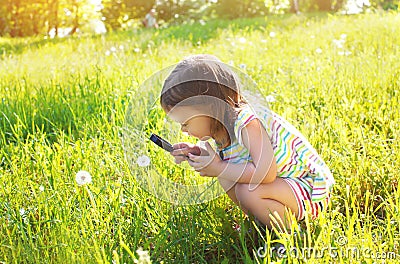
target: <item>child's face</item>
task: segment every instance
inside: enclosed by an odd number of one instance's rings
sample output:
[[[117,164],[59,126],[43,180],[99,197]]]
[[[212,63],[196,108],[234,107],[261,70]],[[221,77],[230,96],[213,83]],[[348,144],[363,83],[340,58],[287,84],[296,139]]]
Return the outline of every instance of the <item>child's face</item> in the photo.
[[[211,136],[211,118],[198,108],[190,106],[178,106],[180,107],[175,107],[167,114],[171,119],[181,124],[181,128],[182,132],[186,133],[191,136],[193,136],[201,140],[208,140]]]

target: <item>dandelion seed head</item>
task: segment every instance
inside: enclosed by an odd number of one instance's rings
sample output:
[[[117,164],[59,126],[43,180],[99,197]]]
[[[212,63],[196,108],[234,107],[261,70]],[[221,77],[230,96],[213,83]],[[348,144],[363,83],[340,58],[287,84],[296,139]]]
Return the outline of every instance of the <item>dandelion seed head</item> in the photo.
[[[246,43],[247,42],[246,38],[242,37],[238,39],[240,43]]]
[[[138,253],[139,259],[134,261],[136,262],[134,263],[151,263],[151,261],[150,256],[148,251],[144,251],[140,246],[136,251],[137,255]]]
[[[343,56],[348,56],[352,54],[352,52],[348,51],[340,51],[339,50],[338,55]]]
[[[105,53],[106,56],[109,56],[111,53],[108,49]]]
[[[338,48],[343,48],[344,41],[342,39],[338,40],[334,39],[333,42],[336,46]]]
[[[321,54],[322,53],[322,49],[321,48],[317,48],[315,51],[316,53]]]
[[[269,33],[270,38],[271,37],[272,38],[276,37],[276,33],[272,31]]]
[[[25,213],[26,212],[24,208],[21,208],[19,211],[19,212],[22,217]]]
[[[40,185],[39,189],[42,193],[45,189],[43,185]]]
[[[76,172],[76,176],[75,179],[78,185],[82,185],[91,183],[92,182],[92,178],[89,172],[83,170]]]
[[[147,256],[148,255],[148,251],[144,251],[141,247],[137,249],[136,252],[139,256],[139,257],[142,256]]]
[[[267,95],[269,96],[265,96],[267,97],[265,98],[267,102],[272,103],[272,102],[276,102],[276,98],[272,95]]]
[[[66,16],[71,16],[72,14],[72,13],[68,8],[64,8],[64,12]]]
[[[139,157],[138,157],[137,161],[136,161],[139,166],[142,167],[146,167],[150,165],[150,158],[148,156],[144,155],[143,155]]]

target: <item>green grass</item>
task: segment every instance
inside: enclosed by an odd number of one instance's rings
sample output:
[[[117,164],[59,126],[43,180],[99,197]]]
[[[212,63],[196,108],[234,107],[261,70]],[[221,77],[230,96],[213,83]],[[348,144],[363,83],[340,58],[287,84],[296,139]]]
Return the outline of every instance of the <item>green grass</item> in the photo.
[[[315,263],[399,263],[400,223],[400,191],[398,184],[400,165],[399,127],[400,107],[400,16],[394,13],[351,16],[320,15],[316,16],[282,16],[232,21],[214,20],[203,26],[196,24],[151,31],[113,33],[105,36],[73,38],[46,41],[35,39],[0,39],[0,263],[132,263],[139,258],[136,249],[148,251],[153,262],[176,263],[229,263],[260,262]],[[180,206],[161,201],[140,188],[137,177],[147,175],[148,170],[126,161],[121,140],[121,128],[125,126],[125,113],[132,108],[135,114],[129,120],[132,133],[129,143],[135,155],[150,155],[153,167],[166,177],[183,182],[201,181],[197,175],[174,165],[169,157],[143,141],[150,129],[164,135],[171,141],[177,140],[176,135],[168,133],[161,110],[153,107],[161,87],[140,88],[140,84],[154,73],[181,60],[184,56],[195,53],[210,53],[231,64],[242,67],[256,81],[264,95],[274,94],[276,100],[270,107],[292,122],[313,144],[333,171],[336,181],[330,209],[313,222],[306,221],[300,224],[302,232],[292,235],[284,234],[248,235],[245,231],[251,224],[225,195],[206,204]],[[256,252],[260,247],[277,246],[276,242],[283,244],[291,254],[284,261],[274,253],[259,257]],[[88,170],[94,179],[90,185],[77,186],[74,175],[80,170]],[[294,249],[312,249],[300,257]],[[239,232],[233,228],[238,223],[244,228]],[[343,38],[340,48],[334,41]]]

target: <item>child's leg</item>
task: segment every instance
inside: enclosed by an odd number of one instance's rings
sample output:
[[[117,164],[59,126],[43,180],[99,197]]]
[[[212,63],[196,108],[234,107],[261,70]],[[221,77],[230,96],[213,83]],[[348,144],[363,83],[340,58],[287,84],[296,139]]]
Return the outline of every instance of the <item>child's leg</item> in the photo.
[[[298,213],[298,206],[296,198],[289,184],[279,177],[274,182],[266,184],[261,184],[258,186],[254,184],[243,184],[237,183],[235,187],[235,196],[237,199],[241,208],[246,212],[253,214],[261,222],[271,228],[273,223],[270,214],[277,213],[285,225],[285,227],[291,227],[285,214],[286,208],[289,208],[297,217]]]
[[[237,200],[235,191],[235,187],[236,183],[235,182],[220,178],[218,178],[220,184],[228,195],[233,202],[239,206],[238,200]]]

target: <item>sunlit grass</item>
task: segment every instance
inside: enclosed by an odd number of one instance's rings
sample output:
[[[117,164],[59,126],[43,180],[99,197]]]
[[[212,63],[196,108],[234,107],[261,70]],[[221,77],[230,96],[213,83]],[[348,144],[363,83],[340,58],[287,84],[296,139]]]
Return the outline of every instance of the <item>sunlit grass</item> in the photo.
[[[396,14],[372,14],[355,16],[284,16],[233,21],[212,21],[204,26],[198,24],[153,31],[115,33],[106,36],[45,41],[28,39],[18,40],[0,39],[0,262],[11,263],[112,263],[130,263],[139,258],[138,248],[148,251],[153,262],[178,263],[242,263],[248,261],[266,263],[283,261],[275,253],[257,257],[258,248],[266,246],[277,247],[280,243],[288,249],[315,249],[305,257],[289,253],[287,263],[298,263],[308,259],[310,263],[373,263],[386,253],[387,264],[399,262],[400,222],[400,191],[398,184],[400,157],[399,137],[400,47],[400,16]],[[161,87],[140,90],[138,86],[155,72],[176,62],[192,53],[213,53],[228,63],[241,68],[257,82],[265,95],[273,95],[276,101],[271,103],[271,108],[289,120],[306,135],[332,169],[336,180],[330,210],[313,222],[305,222],[293,227],[296,234],[260,234],[248,232],[256,229],[225,196],[206,204],[182,206],[162,202],[140,188],[135,178],[138,174],[146,176],[146,167],[129,170],[121,142],[121,129],[125,124],[125,114],[131,104],[136,113],[130,120],[132,127],[132,143],[138,156],[149,155],[152,163],[165,177],[188,183],[195,182],[198,175],[173,165],[171,158],[144,140],[150,130],[165,135],[172,143],[185,137],[169,133],[161,111],[154,108]],[[86,170],[92,175],[92,183],[80,186],[75,181],[76,172]],[[344,254],[320,254],[323,248],[343,249]],[[236,225],[242,226],[240,231],[235,230]]]

